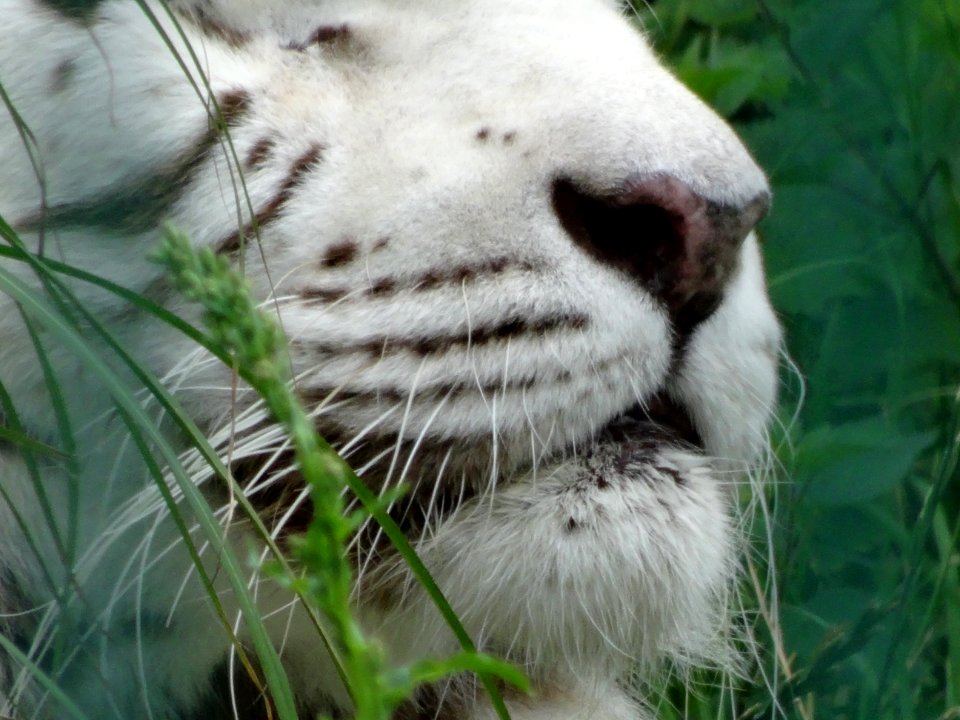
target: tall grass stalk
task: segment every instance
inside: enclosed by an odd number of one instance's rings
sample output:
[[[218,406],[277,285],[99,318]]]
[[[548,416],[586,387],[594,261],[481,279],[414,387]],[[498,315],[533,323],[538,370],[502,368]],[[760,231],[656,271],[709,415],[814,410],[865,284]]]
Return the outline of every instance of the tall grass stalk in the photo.
[[[284,581],[305,593],[320,609],[330,628],[335,652],[354,703],[357,720],[388,720],[393,709],[420,683],[435,681],[452,672],[473,671],[481,676],[490,693],[501,719],[509,716],[493,682],[494,676],[526,690],[526,679],[513,667],[477,652],[453,614],[448,618],[467,650],[443,661],[423,660],[402,668],[389,667],[379,646],[366,637],[351,608],[353,573],[346,552],[346,544],[367,513],[375,517],[416,574],[426,570],[384,509],[390,498],[376,498],[317,432],[291,386],[281,329],[257,308],[241,278],[230,269],[228,263],[207,248],[195,250],[185,236],[168,228],[163,245],[153,257],[166,267],[185,296],[202,305],[210,341],[231,359],[232,365],[259,394],[274,417],[289,433],[302,477],[310,489],[314,512],[306,536],[293,544],[294,554],[305,572],[285,572]],[[365,510],[346,517],[342,490],[347,486],[360,498]],[[434,595],[440,592],[427,573],[420,578]],[[449,611],[449,605],[444,600],[439,605]]]

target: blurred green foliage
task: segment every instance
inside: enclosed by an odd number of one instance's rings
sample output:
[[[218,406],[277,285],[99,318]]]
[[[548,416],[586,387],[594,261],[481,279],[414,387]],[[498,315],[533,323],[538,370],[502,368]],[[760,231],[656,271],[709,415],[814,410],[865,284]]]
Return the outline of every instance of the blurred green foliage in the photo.
[[[767,682],[733,691],[706,686],[698,697],[675,700],[676,715],[692,717],[782,717],[803,719],[926,720],[960,718],[960,476],[957,471],[960,364],[960,2],[953,0],[658,0],[635,8],[654,43],[682,79],[736,125],[768,173],[774,189],[773,212],[760,228],[773,298],[787,332],[789,351],[805,381],[785,369],[779,458],[786,480],[775,489],[775,573],[779,583],[779,626],[757,631],[765,646]]]

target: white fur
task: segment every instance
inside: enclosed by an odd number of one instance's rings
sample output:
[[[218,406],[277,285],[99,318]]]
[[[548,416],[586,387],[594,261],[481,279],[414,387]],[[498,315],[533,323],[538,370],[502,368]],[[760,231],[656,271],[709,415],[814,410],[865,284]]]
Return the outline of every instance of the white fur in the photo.
[[[413,483],[429,508],[418,550],[479,644],[523,664],[541,691],[538,700],[510,700],[517,720],[641,717],[617,683],[662,661],[726,663],[726,596],[733,590],[738,544],[728,486],[760,458],[775,394],[780,331],[767,299],[756,240],[750,234],[720,308],[693,332],[675,368],[669,316],[640,283],[583,252],[571,241],[551,206],[551,182],[564,177],[600,196],[615,191],[630,175],[670,175],[717,204],[742,205],[766,191],[765,178],[731,130],[665,70],[630,23],[604,0],[249,0],[202,3],[207,25],[190,21],[193,0],[177,2],[186,42],[160,5],[149,4],[184,57],[196,88],[135,2],[104,0],[87,20],[66,19],[39,0],[0,0],[0,81],[32,134],[43,177],[43,197],[25,144],[10,117],[0,116],[0,214],[36,249],[40,213],[96,205],[174,166],[209,132],[209,97],[243,89],[250,103],[230,132],[181,183],[163,214],[200,245],[216,245],[274,199],[298,159],[315,146],[321,154],[261,233],[263,255],[251,245],[243,266],[256,291],[282,318],[301,392],[311,398],[336,393],[315,409],[320,427],[336,424],[345,454],[381,449],[386,459],[365,469],[380,483]],[[49,668],[48,647],[70,647],[56,682],[94,719],[176,718],[203,699],[209,672],[229,650],[169,517],[104,391],[72,353],[51,343],[48,349],[80,447],[75,508],[67,473],[52,465],[43,469],[43,488],[53,512],[52,529],[26,467],[12,445],[0,450],[0,613],[33,613],[24,651]],[[169,328],[129,312],[107,293],[76,282],[77,294],[172,391],[224,456],[269,458],[284,442],[241,388],[238,406],[231,374]],[[455,643],[401,565],[365,566],[358,597],[387,588],[391,607],[361,600],[363,618],[398,661],[453,651]],[[150,295],[163,285],[160,270],[144,260],[160,231],[57,223],[41,234],[45,253]],[[642,468],[619,474],[607,445],[592,448],[598,432],[618,414],[664,391],[684,405],[704,439],[705,453],[660,446]],[[14,302],[0,294],[0,376],[28,433],[44,442],[60,442],[41,367]],[[257,591],[300,698],[317,704],[345,697],[324,654],[283,592],[263,580]],[[395,348],[424,335],[469,335],[508,319],[583,317],[587,322],[424,354]],[[26,672],[0,664],[0,712],[24,719],[65,716]],[[498,258],[506,267],[425,290],[416,286],[427,272],[481,266]],[[433,487],[463,488],[473,498],[441,517]],[[297,51],[318,26],[344,26],[349,37]],[[241,161],[266,137],[274,143],[262,165],[239,172],[233,151]],[[73,559],[65,564],[53,540],[79,518]],[[356,244],[358,259],[325,267],[325,252],[344,241]],[[197,309],[160,292],[168,308],[194,321]],[[336,302],[310,301],[308,290],[344,290]],[[245,558],[253,542],[241,525],[230,531]],[[470,720],[494,717],[484,700],[476,700]],[[36,278],[18,263],[2,266],[34,286]],[[336,351],[385,341],[383,353]],[[380,296],[366,291],[386,277],[396,288]],[[602,490],[583,483],[594,470],[609,480]],[[286,470],[278,458],[254,484]],[[207,488],[209,470],[196,463],[195,481]],[[214,572],[219,561],[209,547],[203,559]]]

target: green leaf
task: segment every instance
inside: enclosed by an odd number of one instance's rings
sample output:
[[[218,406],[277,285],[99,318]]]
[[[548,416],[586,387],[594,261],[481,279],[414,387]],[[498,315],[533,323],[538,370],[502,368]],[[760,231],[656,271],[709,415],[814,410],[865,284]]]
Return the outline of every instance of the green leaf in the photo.
[[[807,495],[811,500],[827,504],[844,504],[860,502],[879,496],[905,480],[920,453],[932,444],[938,435],[933,432],[903,433],[879,419],[869,419],[836,426],[825,426],[806,436],[798,450],[798,454],[805,466],[810,469],[805,480]]]
[[[687,7],[690,18],[709,26],[719,27],[742,24],[756,19],[757,15],[756,3],[751,0],[688,0]]]
[[[66,457],[66,453],[54,447],[36,440],[28,435],[15,429],[0,426],[0,441],[8,442],[16,446],[46,455],[62,459]]]

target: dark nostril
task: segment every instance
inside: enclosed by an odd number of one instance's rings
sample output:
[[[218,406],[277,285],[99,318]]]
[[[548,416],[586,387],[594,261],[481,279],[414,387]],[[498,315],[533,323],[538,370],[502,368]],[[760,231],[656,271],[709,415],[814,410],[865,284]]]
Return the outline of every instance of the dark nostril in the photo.
[[[630,177],[616,193],[600,194],[585,192],[568,179],[554,180],[552,199],[554,209],[564,228],[577,243],[598,260],[623,271],[637,280],[666,306],[679,333],[687,333],[711,314],[719,304],[724,288],[736,270],[741,244],[751,229],[765,214],[769,204],[769,194],[762,192],[741,207],[719,203],[702,197],[676,178],[664,175]]]

